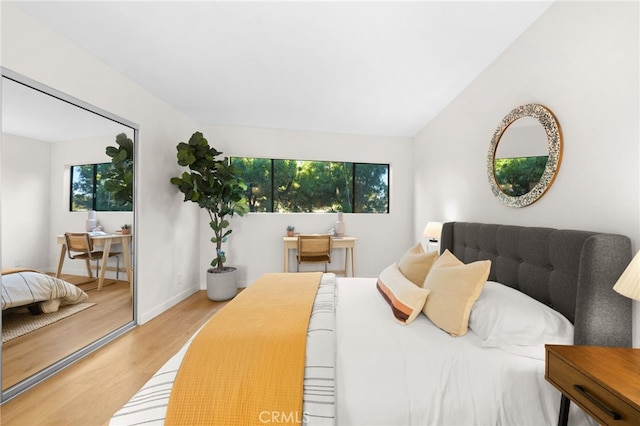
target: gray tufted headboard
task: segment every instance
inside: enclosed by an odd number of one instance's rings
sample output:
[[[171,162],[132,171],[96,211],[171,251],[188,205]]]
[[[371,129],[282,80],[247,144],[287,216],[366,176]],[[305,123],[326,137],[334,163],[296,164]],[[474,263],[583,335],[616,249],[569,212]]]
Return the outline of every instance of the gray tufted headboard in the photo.
[[[632,301],[611,289],[631,259],[631,242],[627,236],[591,232],[546,228],[460,222],[450,222],[443,225],[441,240],[441,252],[447,249],[465,263],[488,259],[492,261],[489,279],[513,287],[550,306],[564,315],[574,323],[574,344],[579,345],[614,346],[630,347],[632,337]]]

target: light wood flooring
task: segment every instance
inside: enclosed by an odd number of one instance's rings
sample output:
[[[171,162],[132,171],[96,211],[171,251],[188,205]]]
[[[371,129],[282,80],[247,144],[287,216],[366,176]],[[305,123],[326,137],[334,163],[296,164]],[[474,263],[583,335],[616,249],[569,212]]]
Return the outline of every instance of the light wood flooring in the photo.
[[[3,344],[2,349],[2,389],[10,387],[66,356],[73,353],[114,330],[132,321],[133,315],[129,284],[125,281],[106,280],[102,290],[98,292],[95,279],[87,281],[87,277],[68,275],[63,275],[61,278],[82,288],[89,296],[88,302],[96,303],[96,305],[83,311]]]
[[[107,425],[112,415],[175,353],[201,325],[227,302],[213,302],[208,299],[205,291],[200,291],[147,323],[137,327],[100,349],[29,390],[0,406],[0,423],[4,426],[58,426],[62,425],[95,426]]]

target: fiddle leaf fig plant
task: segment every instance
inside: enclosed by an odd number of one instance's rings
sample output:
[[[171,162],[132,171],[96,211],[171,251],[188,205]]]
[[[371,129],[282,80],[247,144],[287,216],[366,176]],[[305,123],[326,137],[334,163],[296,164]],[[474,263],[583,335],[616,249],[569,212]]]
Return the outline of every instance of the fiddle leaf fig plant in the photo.
[[[112,167],[107,173],[104,183],[104,187],[112,196],[115,203],[121,206],[131,206],[133,199],[134,177],[133,173],[134,153],[134,148],[133,141],[124,133],[116,135],[116,141],[117,147],[111,146],[107,146],[105,151],[107,156],[111,157]]]
[[[177,146],[177,161],[179,165],[188,168],[180,177],[172,177],[170,181],[184,194],[184,202],[190,201],[198,204],[201,208],[206,210],[210,217],[210,226],[213,232],[211,242],[215,244],[216,256],[211,262],[212,269],[208,272],[223,272],[233,269],[224,266],[226,259],[225,253],[222,249],[222,245],[231,233],[229,218],[235,215],[242,216],[250,210],[245,196],[247,187],[240,175],[240,169],[230,164],[228,157],[218,158],[222,153],[211,146],[201,132],[195,132],[187,143],[181,141]]]

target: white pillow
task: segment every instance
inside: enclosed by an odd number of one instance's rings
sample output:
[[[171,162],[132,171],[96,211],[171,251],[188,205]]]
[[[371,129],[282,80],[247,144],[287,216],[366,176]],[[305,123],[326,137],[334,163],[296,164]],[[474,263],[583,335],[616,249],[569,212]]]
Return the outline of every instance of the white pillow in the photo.
[[[494,282],[488,281],[485,285],[481,294],[471,310],[469,326],[483,341],[483,347],[496,347],[513,350],[515,346],[544,346],[544,344],[573,344],[573,324],[563,315],[542,303],[511,287]]]

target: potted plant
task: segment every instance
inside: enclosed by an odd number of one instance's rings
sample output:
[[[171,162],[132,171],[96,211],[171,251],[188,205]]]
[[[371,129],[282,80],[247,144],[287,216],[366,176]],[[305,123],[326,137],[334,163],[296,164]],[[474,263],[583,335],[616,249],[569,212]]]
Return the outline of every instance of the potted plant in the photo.
[[[132,210],[134,186],[134,146],[133,141],[124,133],[116,135],[116,141],[117,147],[111,146],[107,146],[105,151],[107,156],[111,157],[112,167],[106,174],[104,182],[104,187],[107,192],[111,193],[114,203],[119,206],[124,210]]]
[[[210,264],[211,268],[207,270],[207,294],[210,300],[227,300],[233,298],[237,292],[237,268],[225,266],[226,258],[222,245],[231,233],[229,218],[235,215],[242,216],[250,210],[245,196],[247,187],[240,176],[239,168],[231,165],[228,158],[217,159],[222,153],[211,147],[201,132],[195,132],[187,143],[181,142],[177,145],[177,161],[179,165],[188,168],[180,177],[174,177],[169,181],[184,194],[184,202],[190,201],[196,203],[209,214],[210,220],[209,224],[213,232],[211,242],[215,244],[215,256]]]
[[[127,235],[131,233],[131,227],[129,224],[125,224],[121,226],[121,232],[123,235]]]
[[[289,237],[293,237],[294,235],[294,233],[295,227],[290,225],[288,226],[287,227],[287,236]]]

